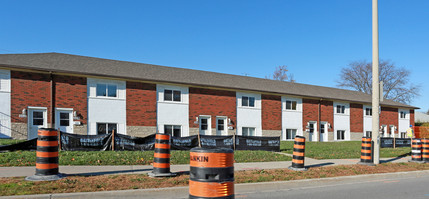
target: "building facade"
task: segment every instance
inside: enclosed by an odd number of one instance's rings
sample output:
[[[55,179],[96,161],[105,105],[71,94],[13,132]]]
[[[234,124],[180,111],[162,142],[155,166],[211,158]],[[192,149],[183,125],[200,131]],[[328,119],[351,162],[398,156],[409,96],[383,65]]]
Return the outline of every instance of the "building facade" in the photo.
[[[360,140],[362,136],[371,134],[372,120],[371,96],[353,91],[286,82],[200,71],[111,60],[55,53],[41,54],[10,54],[0,55],[0,137],[10,137],[18,139],[31,139],[37,137],[37,129],[41,127],[53,127],[69,133],[93,135],[108,133],[113,131],[122,134],[143,137],[156,132],[167,133],[176,136],[186,136],[198,134],[215,135],[280,136],[282,140],[292,140],[296,134],[304,136],[310,141],[327,141]],[[380,126],[382,137],[403,137],[407,128],[414,123],[414,107],[387,100],[381,103]]]

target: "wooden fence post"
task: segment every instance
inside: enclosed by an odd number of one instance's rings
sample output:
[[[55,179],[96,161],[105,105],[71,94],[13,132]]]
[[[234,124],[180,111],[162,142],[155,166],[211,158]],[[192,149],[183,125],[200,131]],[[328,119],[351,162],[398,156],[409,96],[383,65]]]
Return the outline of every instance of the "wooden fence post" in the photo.
[[[115,130],[112,130],[112,144],[111,142],[112,147],[112,151],[114,151],[115,139],[115,135],[114,137],[115,133]]]
[[[198,144],[200,148],[201,146],[201,141],[200,136],[200,132],[198,132]]]

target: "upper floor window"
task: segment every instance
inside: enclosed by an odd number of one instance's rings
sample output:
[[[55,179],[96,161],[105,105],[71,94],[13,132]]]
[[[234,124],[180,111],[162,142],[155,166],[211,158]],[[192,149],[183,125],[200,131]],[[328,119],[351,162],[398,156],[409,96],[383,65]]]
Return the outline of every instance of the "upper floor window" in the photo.
[[[368,116],[372,116],[372,108],[365,108],[365,115]]]
[[[179,90],[175,90],[165,89],[164,92],[164,101],[168,101],[181,102],[181,91]]]
[[[255,97],[251,97],[243,96],[242,99],[242,106],[245,107],[255,107]]]
[[[405,119],[406,117],[406,112],[402,111],[400,113],[400,117],[401,119]]]
[[[98,83],[96,86],[96,96],[99,97],[99,96],[106,97],[117,97],[117,85],[113,84],[104,84]]]
[[[336,108],[336,113],[341,114],[345,114],[345,106],[343,105],[337,105]]]
[[[286,110],[297,110],[297,101],[287,100],[286,101]]]

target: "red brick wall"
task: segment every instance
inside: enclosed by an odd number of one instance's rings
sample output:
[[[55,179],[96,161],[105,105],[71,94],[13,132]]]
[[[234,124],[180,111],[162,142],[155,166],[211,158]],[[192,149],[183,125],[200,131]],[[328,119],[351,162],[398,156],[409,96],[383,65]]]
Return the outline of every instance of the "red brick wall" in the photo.
[[[262,129],[265,130],[281,130],[282,126],[282,117],[281,96],[266,95],[262,95]]]
[[[414,110],[410,110],[410,125],[416,126],[415,125],[415,119]]]
[[[11,71],[11,112],[12,122],[27,123],[27,118],[19,118],[19,114],[22,114],[22,110],[27,108],[28,106],[43,107],[48,107],[48,116],[47,120],[49,124],[52,110],[50,106],[51,106],[51,93],[50,74],[44,74],[25,72]]]
[[[157,121],[156,114],[157,103],[156,98],[156,84],[149,84],[137,82],[126,82],[126,106],[127,110],[126,113],[127,121],[127,125],[132,126],[156,126]]]
[[[333,132],[334,120],[333,113],[334,115],[333,101],[322,101],[321,104],[321,121],[326,121],[331,124],[331,129],[328,129],[328,132]]]
[[[303,131],[305,131],[307,124],[310,121],[318,121],[318,108],[319,100],[307,99],[303,99]]]
[[[385,125],[387,125],[387,133],[390,133],[390,129],[389,125],[396,125],[394,126],[398,127],[398,118],[399,118],[398,114],[398,110],[397,108],[383,107],[381,108],[380,121],[380,126]]]
[[[363,105],[361,104],[356,104],[350,103],[350,131],[353,132],[363,132]]]
[[[212,119],[212,128],[216,127],[216,116],[226,116],[231,119],[234,129],[236,128],[236,92],[197,88],[189,87],[189,124],[190,128],[199,128],[199,125],[194,123],[196,117],[200,115],[211,115]]]
[[[75,121],[80,121],[84,124],[87,124],[87,85],[86,80],[88,79],[84,77],[64,76],[54,75],[53,77],[55,84],[54,83],[55,93],[55,98],[54,103],[56,108],[73,108],[73,112],[75,110],[80,119]]]

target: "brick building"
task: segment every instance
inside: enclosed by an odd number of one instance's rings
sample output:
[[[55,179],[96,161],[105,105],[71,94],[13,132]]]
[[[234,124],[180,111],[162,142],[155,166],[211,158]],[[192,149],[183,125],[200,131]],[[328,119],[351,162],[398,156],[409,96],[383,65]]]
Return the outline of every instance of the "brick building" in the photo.
[[[355,91],[255,78],[210,72],[80,56],[55,53],[44,53],[40,54],[0,54],[0,137],[8,137],[26,139],[37,137],[37,128],[42,127],[53,127],[69,133],[95,135],[114,131],[118,133],[136,136],[145,136],[156,132],[167,133],[177,136],[185,136],[197,134],[216,135],[229,135],[234,134],[256,136],[280,136],[284,140],[292,139],[296,135],[304,135],[311,141],[360,140],[361,136],[371,132],[371,96]],[[388,100],[381,103],[380,127],[384,137],[401,137],[410,124],[414,124],[414,107]]]

